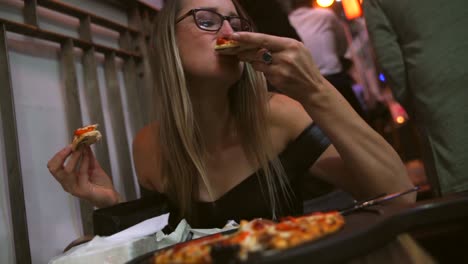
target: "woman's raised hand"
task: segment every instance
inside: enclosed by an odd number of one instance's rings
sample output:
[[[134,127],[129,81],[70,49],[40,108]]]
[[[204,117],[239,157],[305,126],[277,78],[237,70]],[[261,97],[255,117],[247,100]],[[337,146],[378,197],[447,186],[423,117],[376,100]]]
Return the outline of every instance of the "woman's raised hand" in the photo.
[[[77,197],[87,200],[97,207],[106,207],[119,203],[119,194],[115,191],[111,179],[104,171],[99,164],[89,146],[83,147],[73,153],[70,145],[58,152],[49,161],[47,165],[50,172],[62,186],[64,190]]]
[[[309,52],[302,43],[293,39],[274,36],[259,33],[245,32],[238,32],[231,35],[230,38],[239,42],[242,47],[236,55],[242,61],[251,63],[255,70],[263,72],[269,82],[289,96],[299,101],[311,94],[323,89],[324,78],[320,73]],[[271,61],[268,60],[270,55]]]

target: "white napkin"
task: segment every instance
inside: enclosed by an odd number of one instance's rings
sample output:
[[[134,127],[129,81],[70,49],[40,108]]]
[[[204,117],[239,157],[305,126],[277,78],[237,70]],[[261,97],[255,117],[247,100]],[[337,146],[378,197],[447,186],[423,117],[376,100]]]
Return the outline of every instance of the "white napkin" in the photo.
[[[135,238],[138,238],[156,233],[158,231],[162,230],[168,223],[169,213],[163,215],[146,220],[138,224],[133,226],[113,235],[106,238],[107,241],[117,242],[118,241],[131,240]]]
[[[96,236],[91,241],[75,247],[63,254],[52,259],[48,264],[86,264],[93,263],[118,264],[126,262],[149,252],[176,244],[185,241],[190,233],[192,233],[192,239],[194,239],[208,235],[229,230],[238,227],[238,224],[233,221],[228,222],[222,229],[217,228],[209,229],[192,229],[184,219],[179,223],[175,231],[170,234],[165,234],[161,231],[168,223],[169,214],[159,216],[149,219],[127,229],[108,237],[102,237]]]
[[[159,242],[153,234],[158,233],[162,233],[162,229],[167,225],[169,214],[165,214],[144,221],[138,224],[113,235],[108,237],[95,236],[91,241],[75,247],[49,261],[49,264],[79,264],[98,263],[115,264],[124,263],[132,259],[151,251],[158,249]]]
[[[192,239],[196,239],[201,237],[218,233],[223,232],[234,229],[237,229],[239,226],[240,225],[236,222],[232,220],[229,220],[226,225],[222,228],[202,229],[190,229],[190,233],[191,231],[193,235]]]

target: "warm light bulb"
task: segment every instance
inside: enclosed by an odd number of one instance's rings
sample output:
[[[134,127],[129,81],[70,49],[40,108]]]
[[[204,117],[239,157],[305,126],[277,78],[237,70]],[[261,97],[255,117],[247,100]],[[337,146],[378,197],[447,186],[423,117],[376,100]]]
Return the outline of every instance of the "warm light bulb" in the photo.
[[[350,20],[357,18],[362,16],[362,11],[361,4],[357,1],[359,0],[342,0],[343,9],[347,19]]]
[[[330,7],[334,2],[334,0],[318,0],[316,1],[319,6],[322,7]]]
[[[396,122],[399,124],[403,124],[405,122],[405,118],[403,116],[399,116],[396,118]]]

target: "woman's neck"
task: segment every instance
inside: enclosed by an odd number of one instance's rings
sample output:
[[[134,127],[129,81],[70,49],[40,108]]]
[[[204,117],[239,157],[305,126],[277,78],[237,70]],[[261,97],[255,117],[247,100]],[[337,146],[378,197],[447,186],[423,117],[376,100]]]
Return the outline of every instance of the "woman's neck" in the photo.
[[[228,93],[230,88],[219,84],[207,84],[202,86],[200,85],[189,87],[195,118],[200,130],[201,135],[206,145],[208,152],[215,152],[220,149],[222,149],[224,144],[230,144],[225,140],[229,140],[235,131],[234,126],[233,118],[230,110]]]

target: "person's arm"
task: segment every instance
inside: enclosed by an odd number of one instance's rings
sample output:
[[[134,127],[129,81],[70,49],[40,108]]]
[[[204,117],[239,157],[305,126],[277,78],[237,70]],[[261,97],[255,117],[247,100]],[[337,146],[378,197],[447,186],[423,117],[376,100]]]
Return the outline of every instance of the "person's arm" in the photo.
[[[348,103],[344,101],[331,84],[324,80],[322,87],[322,92],[305,97],[301,102],[308,114],[314,117],[314,120],[330,139],[333,145],[327,149],[313,166],[310,171],[318,177],[332,183],[349,192],[357,199],[369,198],[384,193],[392,193],[408,189],[412,186],[405,167],[397,154],[389,144],[354,112]],[[410,195],[400,200],[408,202],[414,200],[414,195]]]
[[[303,44],[292,39],[282,38],[255,33],[239,32],[230,37],[242,43],[257,47],[251,50],[239,52],[238,56],[241,61],[249,61],[256,70],[264,73],[267,79],[289,96],[300,102],[305,111],[317,124],[329,138],[333,144],[314,165],[313,169],[324,179],[339,186],[350,192],[357,198],[367,198],[386,193],[398,192],[412,187],[412,183],[407,175],[406,168],[397,154],[385,140],[362,120],[337,90],[321,75],[310,54]],[[273,59],[272,64],[267,64],[261,61],[263,49],[267,49],[271,52]],[[414,201],[414,194],[403,197],[398,201],[407,202]]]
[[[160,147],[157,139],[159,126],[155,123],[146,126],[139,131],[135,137],[132,145],[135,170],[140,185],[147,190],[152,191],[156,191],[162,193],[162,182],[160,179]]]
[[[407,84],[405,64],[401,48],[398,42],[398,37],[390,21],[385,12],[384,8],[379,0],[366,0],[363,4],[364,15],[370,39],[374,49],[378,62],[390,85],[397,100],[406,105],[407,99]]]
[[[366,123],[362,124],[359,117],[354,117],[347,105],[343,106],[343,110],[335,112],[335,103],[326,100],[323,104],[329,104],[331,110],[325,110],[331,115],[325,115],[315,120],[316,124],[329,136],[332,143],[310,168],[310,174],[334,185],[350,193],[357,199],[364,199],[384,193],[389,193],[404,190],[412,187],[403,164],[392,148],[374,131]],[[309,108],[313,108],[316,102],[310,102],[305,101],[299,102],[283,95],[275,95],[271,101],[272,113],[275,117],[275,122],[287,128],[288,136],[291,140],[295,138],[312,122],[311,115],[314,109],[305,110]],[[411,201],[415,198],[410,195],[399,201]],[[340,119],[350,119],[346,121]]]

